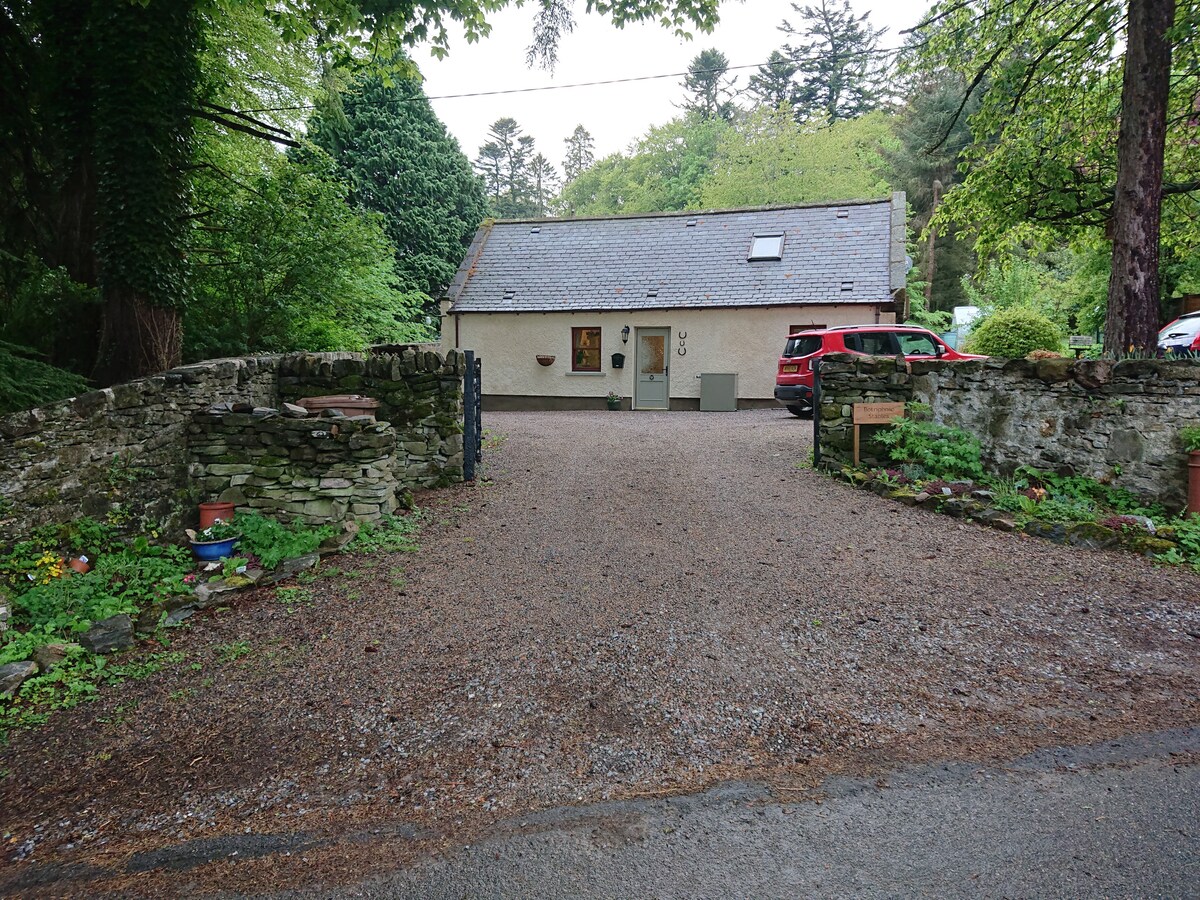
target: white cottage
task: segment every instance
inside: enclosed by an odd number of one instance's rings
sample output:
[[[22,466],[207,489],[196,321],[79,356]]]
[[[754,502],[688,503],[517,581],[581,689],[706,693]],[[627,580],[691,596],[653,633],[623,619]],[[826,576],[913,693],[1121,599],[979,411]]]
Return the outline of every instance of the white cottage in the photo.
[[[628,215],[609,217],[484,222],[442,303],[442,349],[472,349],[484,362],[485,409],[601,409],[612,392],[634,409],[698,409],[704,374],[735,374],[737,406],[772,406],[776,363],[789,333],[806,328],[896,321],[905,306],[905,196],[899,192],[886,199],[823,205]]]

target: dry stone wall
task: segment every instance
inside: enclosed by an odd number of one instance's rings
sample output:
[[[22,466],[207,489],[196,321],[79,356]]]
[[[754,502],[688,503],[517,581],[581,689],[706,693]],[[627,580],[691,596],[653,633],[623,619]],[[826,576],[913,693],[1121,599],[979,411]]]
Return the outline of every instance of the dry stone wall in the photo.
[[[458,350],[444,357],[422,345],[383,348],[367,354],[294,354],[208,361],[0,418],[0,543],[12,543],[37,524],[68,521],[84,514],[142,530],[176,529],[192,520],[196,501],[213,499],[207,482],[189,477],[188,438],[196,416],[218,403],[239,403],[258,408],[276,408],[297,397],[352,393],[374,396],[381,401],[378,417],[395,427],[392,474],[399,490],[462,480],[462,381],[466,360]],[[330,461],[334,470],[346,460]],[[261,463],[249,459],[251,471]]]
[[[282,399],[293,403],[302,398],[338,393],[361,394],[380,401],[377,418],[389,422],[397,433],[397,455],[403,454],[403,465],[397,468],[397,477],[406,488],[431,487],[462,479],[463,455],[462,416],[462,380],[465,373],[465,356],[459,351],[453,351],[445,358],[439,353],[416,346],[394,348],[395,352],[332,359],[318,354],[297,354],[281,359],[278,388]]]
[[[1023,464],[1105,480],[1176,509],[1186,500],[1186,459],[1178,436],[1181,426],[1200,423],[1200,360],[990,360],[953,363],[853,357],[841,354],[828,356],[821,363],[822,406],[820,436],[822,455],[832,463],[850,460],[848,415],[854,402],[897,402],[916,400],[930,404],[937,421],[965,429],[980,438],[988,466],[1004,474]],[[880,448],[868,447],[869,455],[878,462]]]
[[[395,465],[396,433],[390,425],[367,416],[315,418],[284,417],[270,408],[254,413],[205,412],[197,415],[189,430],[190,477],[204,495],[283,520],[312,524],[337,523],[349,518],[375,520],[397,508],[400,488]]]
[[[243,401],[259,406],[272,402],[276,394],[276,358],[258,357],[210,361],[178,368],[162,374],[75,397],[52,406],[20,412],[0,418],[0,544],[17,539],[32,525],[69,521],[84,514],[115,523],[164,527],[179,519],[192,499],[183,449],[192,415],[213,403]]]

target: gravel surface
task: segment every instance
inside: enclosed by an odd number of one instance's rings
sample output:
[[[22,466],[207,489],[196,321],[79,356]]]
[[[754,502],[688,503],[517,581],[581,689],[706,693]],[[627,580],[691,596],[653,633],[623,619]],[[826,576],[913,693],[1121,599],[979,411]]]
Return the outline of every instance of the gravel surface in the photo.
[[[363,877],[470,839],[516,814],[568,804],[690,792],[730,779],[758,778],[786,793],[835,773],[866,775],[905,763],[949,759],[1000,760],[1041,748],[1200,723],[1200,577],[1123,553],[1078,551],[901,506],[797,466],[810,450],[811,428],[779,410],[727,414],[511,413],[485,416],[491,434],[485,482],[431,493],[421,499],[429,517],[419,553],[327,562],[327,574],[284,601],[270,588],[239,595],[232,610],[196,616],[171,647],[187,654],[183,664],[55,717],[48,728],[16,735],[0,761],[0,829],[9,835],[0,888],[125,892],[243,891]]]

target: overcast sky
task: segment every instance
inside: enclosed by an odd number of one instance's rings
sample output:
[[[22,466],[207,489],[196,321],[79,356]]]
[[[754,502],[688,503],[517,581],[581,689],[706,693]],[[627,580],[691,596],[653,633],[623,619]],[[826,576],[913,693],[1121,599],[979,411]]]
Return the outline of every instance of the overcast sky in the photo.
[[[564,139],[581,123],[595,138],[597,158],[623,149],[652,125],[662,124],[678,114],[684,95],[680,76],[632,83],[474,98],[436,99],[445,95],[504,90],[683,72],[697,52],[713,46],[723,51],[733,66],[759,65],[788,39],[778,28],[784,18],[799,22],[789,0],[722,0],[720,23],[714,33],[683,41],[657,25],[631,26],[619,31],[599,16],[583,14],[578,2],[576,30],[562,39],[558,68],[553,74],[525,65],[525,51],[531,39],[533,8],[508,8],[492,17],[493,30],[488,39],[469,45],[460,37],[453,42],[448,59],[436,61],[421,47],[413,54],[426,78],[425,88],[438,114],[470,158],[474,159],[492,121],[511,115],[537,143],[537,148],[561,170]],[[850,0],[856,12],[869,12],[873,26],[889,28],[880,46],[895,47],[903,40],[897,32],[916,23],[929,4],[928,0]],[[744,87],[753,68],[736,72],[739,87]]]

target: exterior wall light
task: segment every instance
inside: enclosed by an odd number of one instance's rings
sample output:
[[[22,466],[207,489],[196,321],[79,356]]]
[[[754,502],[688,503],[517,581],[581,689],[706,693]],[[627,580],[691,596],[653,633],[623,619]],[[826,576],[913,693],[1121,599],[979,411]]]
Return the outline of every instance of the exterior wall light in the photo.
[[[627,343],[629,339],[631,328],[627,325],[623,327],[621,332],[622,338],[622,343]]]

